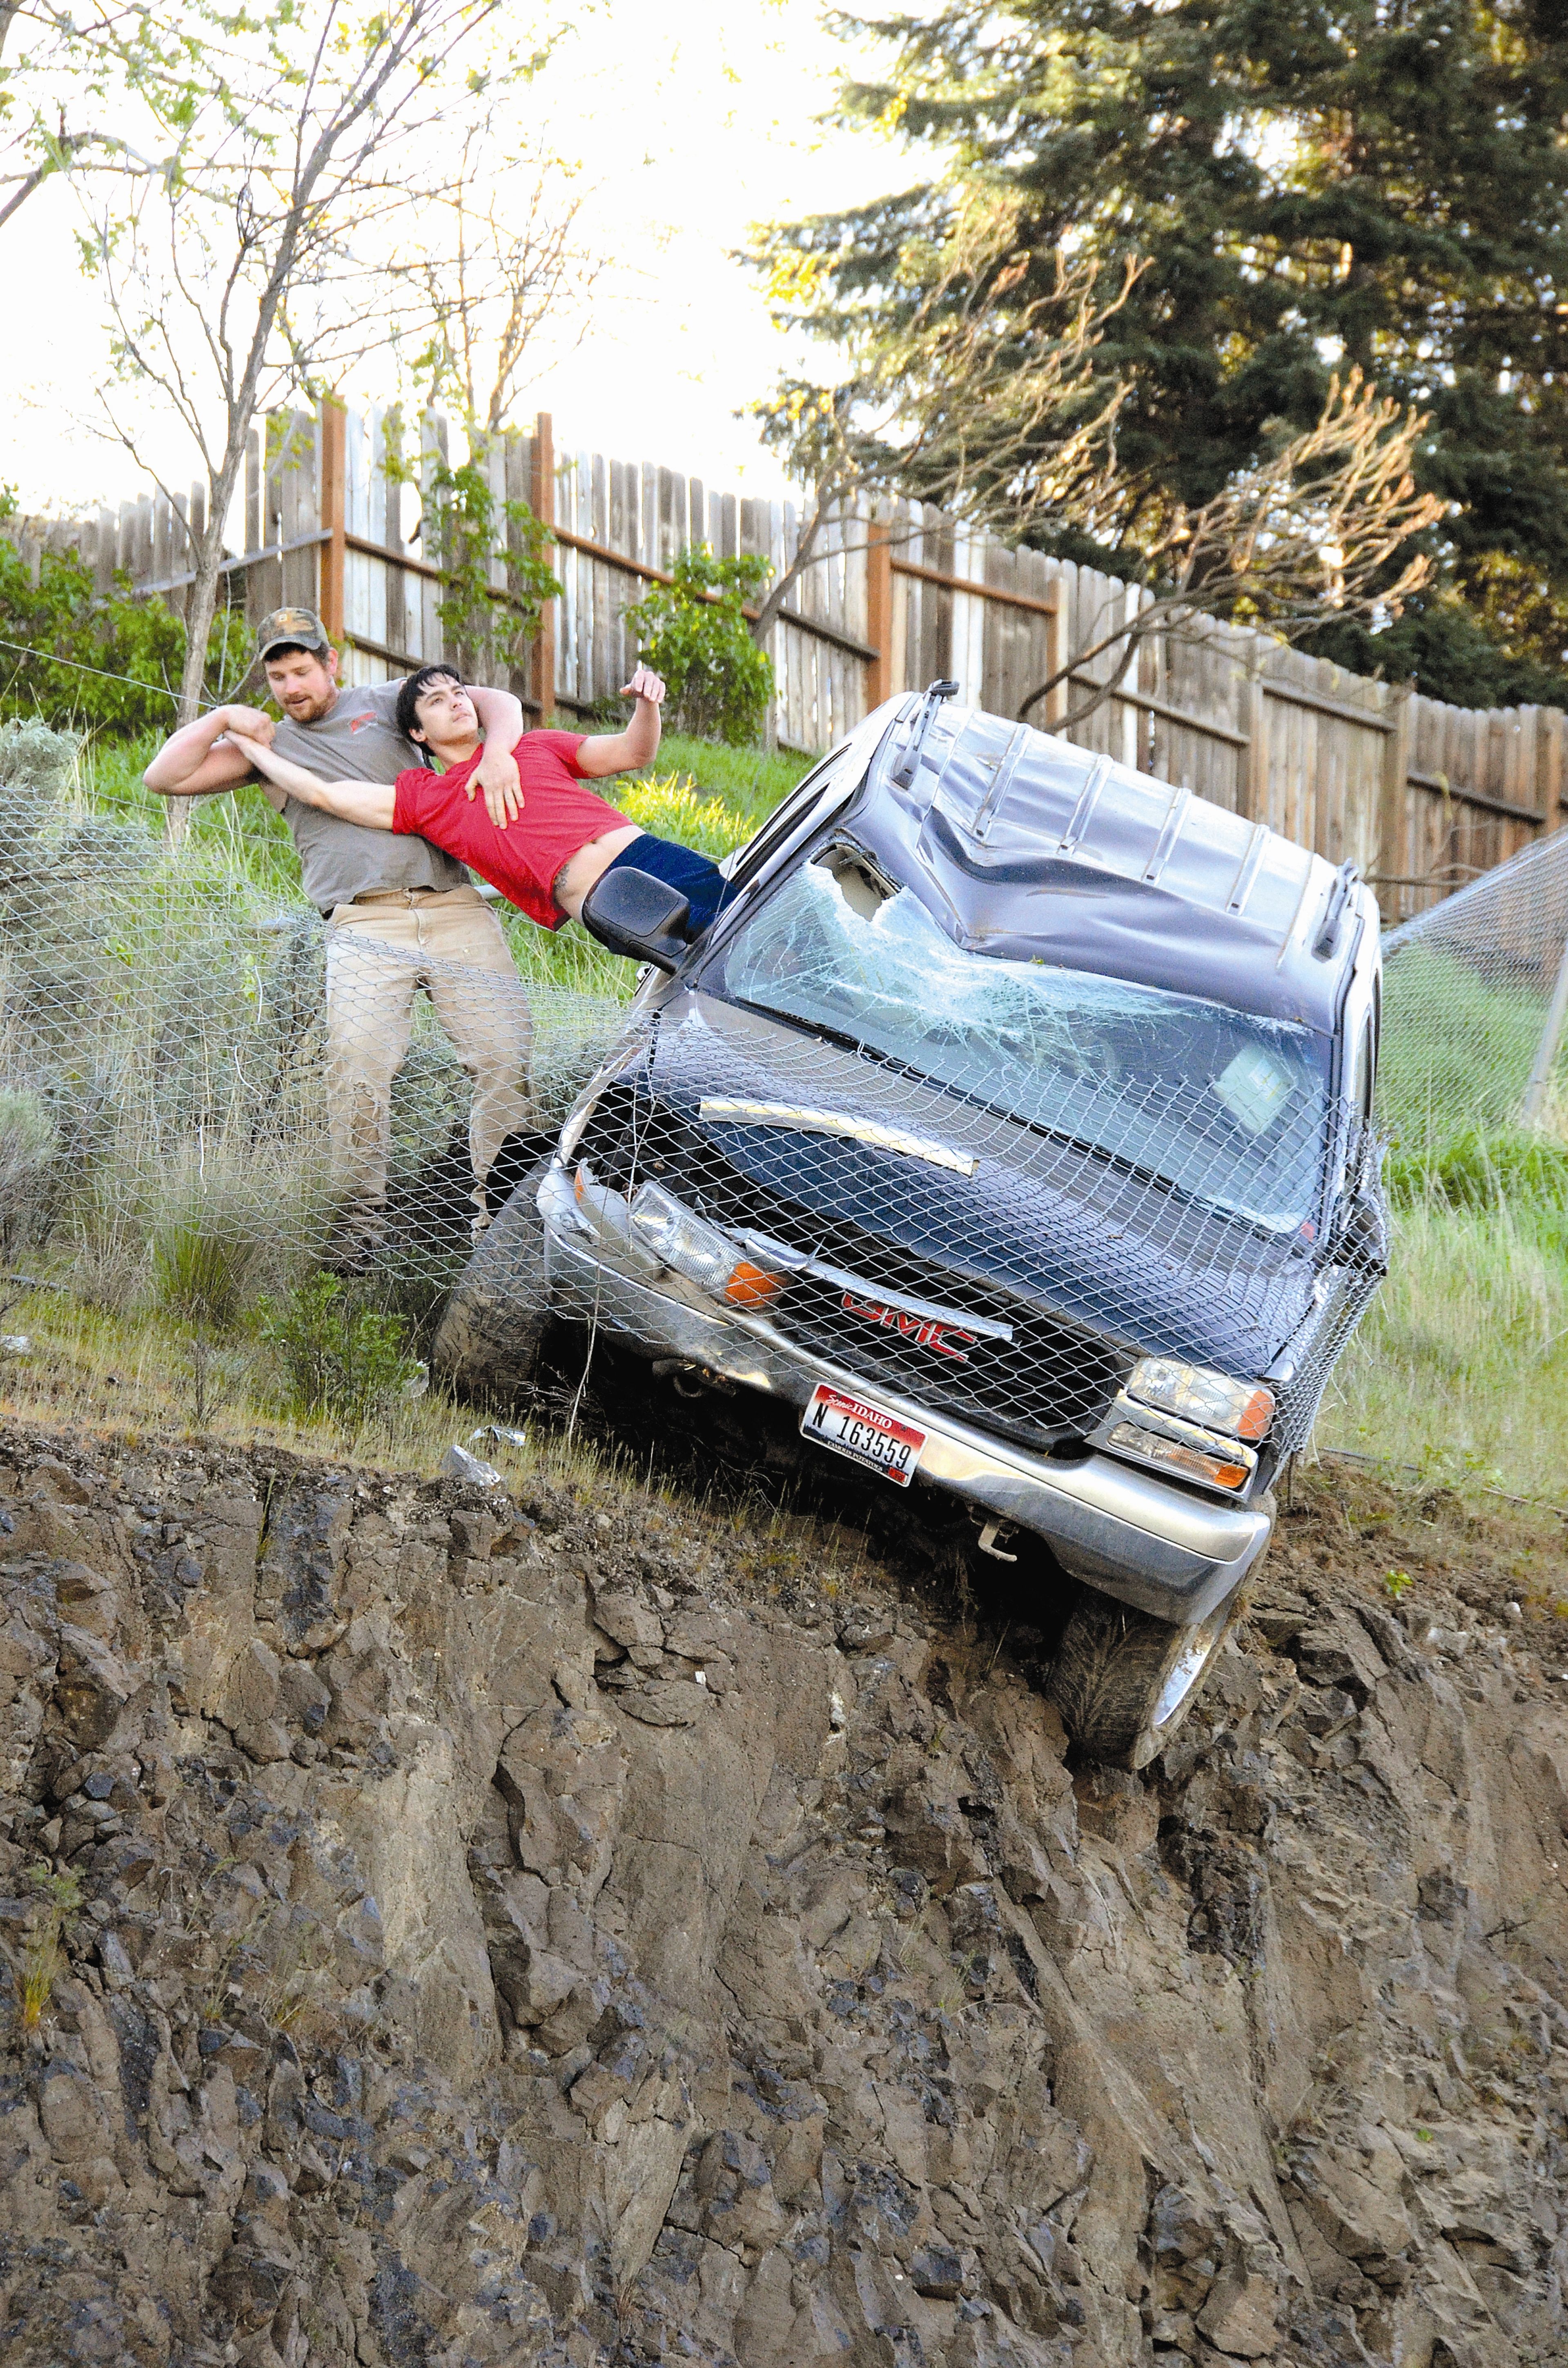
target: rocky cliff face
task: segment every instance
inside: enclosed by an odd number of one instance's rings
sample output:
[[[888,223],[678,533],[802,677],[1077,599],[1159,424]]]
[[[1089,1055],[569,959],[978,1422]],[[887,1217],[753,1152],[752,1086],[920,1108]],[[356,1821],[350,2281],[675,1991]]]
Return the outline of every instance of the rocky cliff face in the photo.
[[[191,1445],[87,1445],[13,1431],[1,1441],[0,1935],[15,1975],[0,2099],[0,2261],[6,2361],[219,2363],[691,2362],[1102,2368],[1161,2360],[1511,2364],[1563,2359],[1562,2194],[1568,1721],[1562,1693],[1501,1612],[1499,1548],[1460,1526],[1469,1604],[1425,1570],[1393,1613],[1385,1511],[1321,1503],[1296,1520],[1206,1708],[1147,1779],[1072,1770],[1057,1723],[1004,1644],[819,1570],[807,1591],[773,1597],[737,1565],[728,1531],[635,1497],[528,1501]]]

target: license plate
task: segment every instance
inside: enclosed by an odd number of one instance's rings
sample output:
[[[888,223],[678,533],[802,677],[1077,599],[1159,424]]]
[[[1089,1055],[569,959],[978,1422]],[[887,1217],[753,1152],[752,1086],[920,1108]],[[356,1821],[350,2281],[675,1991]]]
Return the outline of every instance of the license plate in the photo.
[[[859,1463],[878,1471],[900,1486],[907,1486],[915,1474],[928,1434],[877,1406],[824,1384],[817,1387],[801,1417],[801,1434]]]

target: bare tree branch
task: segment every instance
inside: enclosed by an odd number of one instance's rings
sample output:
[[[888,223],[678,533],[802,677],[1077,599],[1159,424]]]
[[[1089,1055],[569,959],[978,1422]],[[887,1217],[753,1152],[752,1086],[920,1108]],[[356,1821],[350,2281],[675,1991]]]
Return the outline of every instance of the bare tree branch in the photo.
[[[1415,488],[1412,462],[1427,417],[1385,399],[1354,370],[1343,383],[1335,379],[1314,426],[1283,441],[1270,458],[1235,477],[1198,510],[1172,505],[1142,546],[1132,582],[1147,593],[1134,615],[1076,653],[1030,690],[1017,710],[1021,718],[1110,648],[1122,653],[1112,678],[1054,726],[1074,729],[1115,693],[1142,645],[1157,635],[1200,640],[1217,618],[1252,625],[1289,642],[1322,626],[1327,614],[1398,617],[1404,601],[1428,580],[1434,561],[1419,541],[1444,516],[1443,503]],[[1131,509],[1142,489],[1130,484],[1106,491]]]
[[[184,427],[206,475],[205,518],[186,527],[191,575],[181,720],[198,712],[223,558],[223,534],[255,418],[294,393],[307,393],[393,334],[397,319],[385,309],[390,286],[377,251],[396,211],[415,203],[426,154],[439,159],[446,108],[464,97],[449,86],[448,65],[483,29],[500,0],[389,0],[375,13],[358,13],[344,0],[307,0],[303,8],[256,20],[214,15],[214,28],[230,45],[229,73],[205,92],[193,92],[180,120],[180,147],[167,167],[143,179],[129,210],[88,192],[89,244],[109,313],[119,379],[162,402]],[[103,408],[108,431],[146,468],[144,441],[109,389]],[[182,14],[185,40],[206,0]]]
[[[1139,276],[1134,263],[1111,285],[1096,268],[1058,256],[1051,287],[1035,297],[1022,293],[1026,267],[1014,211],[977,192],[962,203],[942,245],[909,260],[910,300],[894,327],[846,328],[852,370],[834,387],[787,380],[756,412],[765,439],[811,489],[811,506],[793,560],[762,603],[755,631],[761,639],[799,575],[817,561],[824,525],[866,495],[936,502],[966,526],[997,530],[1011,541],[1094,506],[1115,472],[1114,433],[1126,389],[1102,373],[1097,348]]]

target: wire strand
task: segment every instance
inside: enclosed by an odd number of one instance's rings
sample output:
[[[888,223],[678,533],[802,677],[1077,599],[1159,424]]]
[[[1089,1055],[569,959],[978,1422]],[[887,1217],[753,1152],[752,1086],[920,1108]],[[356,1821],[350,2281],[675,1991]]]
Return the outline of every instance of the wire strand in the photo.
[[[0,648],[12,651],[51,666],[62,666],[104,679],[112,680],[168,700],[177,707],[183,695],[142,678],[95,667],[40,649],[35,645],[20,644],[0,637]],[[198,706],[198,714],[211,712],[226,700],[208,700]],[[243,684],[251,668],[247,666],[236,684]]]
[[[104,679],[113,680],[157,696],[164,696],[178,706],[181,695],[141,678],[93,666],[40,650],[34,645],[18,644],[0,637],[0,648],[17,652],[49,665],[63,666]],[[222,702],[213,702],[199,712],[210,712],[210,705]]]

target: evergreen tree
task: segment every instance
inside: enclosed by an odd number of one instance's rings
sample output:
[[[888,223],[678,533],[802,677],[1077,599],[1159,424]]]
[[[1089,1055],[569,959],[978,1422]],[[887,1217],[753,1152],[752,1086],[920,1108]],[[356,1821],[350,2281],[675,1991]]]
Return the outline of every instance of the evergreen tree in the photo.
[[[1568,15],[1559,0],[958,0],[923,17],[847,21],[890,44],[886,79],[847,87],[846,112],[900,128],[927,168],[913,188],[858,212],[778,228],[767,246],[778,287],[799,291],[796,314],[831,336],[858,313],[894,325],[909,302],[911,258],[928,251],[966,191],[987,183],[1014,203],[1043,289],[1062,250],[1116,268],[1135,254],[1146,268],[1104,339],[1100,361],[1133,382],[1117,428],[1121,465],[1146,484],[1152,510],[1170,493],[1197,505],[1281,432],[1315,417],[1334,368],[1355,362],[1384,391],[1432,413],[1424,482],[1455,507],[1443,529],[1447,586],[1392,629],[1333,654],[1417,678],[1439,696],[1540,696],[1568,642]]]

